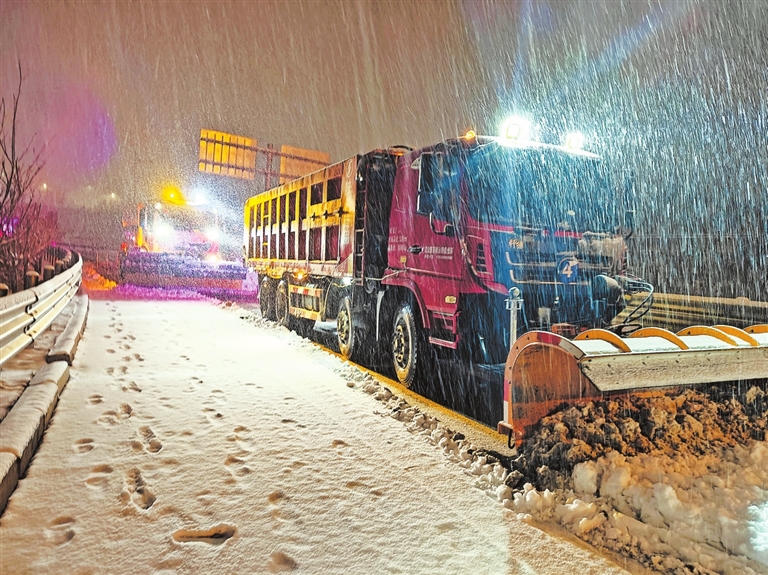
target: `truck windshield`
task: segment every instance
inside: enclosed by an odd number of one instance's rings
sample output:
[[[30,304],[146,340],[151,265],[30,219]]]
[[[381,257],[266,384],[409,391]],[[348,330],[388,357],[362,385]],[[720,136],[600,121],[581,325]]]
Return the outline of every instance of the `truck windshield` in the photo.
[[[519,149],[496,145],[488,145],[471,151],[464,159],[469,211],[473,218],[481,222],[505,225],[519,225],[576,231],[613,231],[618,221],[617,207],[619,203],[616,190],[611,188],[600,159],[569,153],[555,148],[531,148]]]

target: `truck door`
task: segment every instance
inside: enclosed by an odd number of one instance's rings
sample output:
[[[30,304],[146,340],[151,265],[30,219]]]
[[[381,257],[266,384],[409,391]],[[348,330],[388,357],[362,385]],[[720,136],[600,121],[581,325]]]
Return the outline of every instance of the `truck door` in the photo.
[[[460,175],[459,164],[455,157],[442,152],[425,152],[418,157],[412,166],[419,169],[419,178],[412,208],[409,236],[407,244],[406,263],[410,276],[418,286],[430,315],[431,333],[434,338],[449,341],[456,339],[452,333],[459,299],[459,284],[463,271],[463,260],[458,235],[460,223],[459,209],[460,203]]]

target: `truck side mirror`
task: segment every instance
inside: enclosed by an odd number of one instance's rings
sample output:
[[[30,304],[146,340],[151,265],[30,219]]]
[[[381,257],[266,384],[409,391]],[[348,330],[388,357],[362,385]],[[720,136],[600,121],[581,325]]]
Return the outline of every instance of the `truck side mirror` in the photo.
[[[435,223],[434,212],[430,212],[429,217],[430,226],[433,232],[438,235],[443,235],[449,237],[455,237],[455,228],[453,224],[449,223],[445,224],[442,230],[437,230]]]

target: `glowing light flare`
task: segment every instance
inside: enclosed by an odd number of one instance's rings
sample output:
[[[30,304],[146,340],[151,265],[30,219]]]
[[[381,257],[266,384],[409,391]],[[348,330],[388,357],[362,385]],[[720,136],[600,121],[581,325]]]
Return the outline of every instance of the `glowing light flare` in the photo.
[[[467,140],[474,140],[476,137],[476,133],[475,131],[470,129],[464,134],[463,138]]]
[[[218,242],[220,238],[220,232],[217,228],[211,227],[205,230],[205,236],[208,241],[214,242]]]
[[[162,201],[172,204],[179,205],[185,205],[187,202],[181,190],[178,186],[172,185],[167,185],[162,188],[161,195]]]
[[[502,124],[500,130],[500,137],[504,140],[511,142],[524,143],[531,141],[532,129],[532,123],[524,118],[514,116],[516,117],[507,118]]]
[[[193,193],[191,198],[187,200],[187,204],[191,206],[200,206],[208,204],[208,195],[205,189],[196,189]]]

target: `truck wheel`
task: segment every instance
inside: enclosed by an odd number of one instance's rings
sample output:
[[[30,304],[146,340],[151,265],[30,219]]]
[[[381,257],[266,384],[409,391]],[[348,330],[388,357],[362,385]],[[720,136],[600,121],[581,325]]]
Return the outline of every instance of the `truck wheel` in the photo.
[[[272,321],[276,321],[275,306],[275,281],[268,277],[265,277],[261,282],[259,296],[260,310],[264,319]]]
[[[420,344],[421,339],[413,306],[409,303],[404,303],[399,306],[394,317],[392,341],[392,353],[394,370],[399,381],[409,389],[415,382],[420,363],[420,355],[424,350]]]
[[[278,324],[292,330],[293,323],[289,309],[289,302],[288,285],[286,281],[281,281],[277,287],[274,302],[274,310],[275,318]]]
[[[351,301],[349,297],[345,297],[341,303],[337,316],[337,333],[338,345],[341,355],[347,359],[351,359],[358,354],[358,349],[360,345],[360,338],[353,325],[352,306]]]

